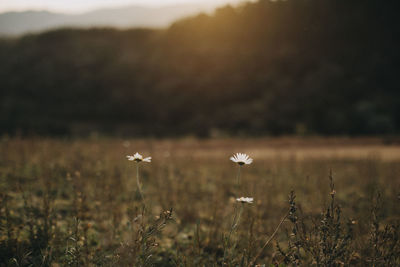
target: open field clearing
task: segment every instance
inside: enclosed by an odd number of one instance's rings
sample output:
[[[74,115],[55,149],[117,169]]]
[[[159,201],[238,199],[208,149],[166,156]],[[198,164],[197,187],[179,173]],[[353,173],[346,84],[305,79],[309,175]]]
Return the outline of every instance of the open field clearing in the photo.
[[[400,146],[397,141],[385,142],[379,139],[312,138],[306,139],[283,138],[199,140],[195,139],[135,140],[109,139],[65,140],[33,139],[3,139],[0,143],[0,186],[1,190],[0,229],[0,266],[149,266],[253,266],[257,264],[335,266],[347,265],[364,266],[394,266],[400,264]],[[255,161],[241,166],[228,159],[236,152],[246,153]],[[130,161],[125,156],[136,153],[152,158],[150,163]],[[253,197],[253,203],[241,203],[235,200],[240,197]],[[137,190],[137,165],[142,191]],[[289,195],[294,191],[289,204]]]
[[[315,266],[320,267],[363,266],[400,266],[400,31],[400,1],[360,0],[117,0],[53,1],[1,0],[0,10],[0,267],[90,267],[94,266],[129,267],[258,267]]]
[[[196,141],[191,139],[171,144],[168,141],[164,142],[159,142],[157,146],[159,150],[163,150],[168,153],[171,148],[175,150],[174,154],[184,157],[209,158],[222,158],[233,151],[245,151],[258,159],[262,160],[291,159],[302,160],[319,159],[323,158],[330,159],[369,159],[373,158],[385,161],[395,161],[400,160],[400,144],[385,145],[380,139],[328,139],[326,138],[316,139],[275,138],[277,139],[269,139],[229,140]]]

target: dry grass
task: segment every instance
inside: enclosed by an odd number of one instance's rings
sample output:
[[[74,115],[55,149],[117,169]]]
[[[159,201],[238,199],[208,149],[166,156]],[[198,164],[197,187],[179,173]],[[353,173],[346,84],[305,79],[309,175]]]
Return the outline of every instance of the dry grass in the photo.
[[[234,231],[229,254],[224,264],[231,266],[250,264],[289,209],[288,195],[295,190],[297,221],[285,220],[275,237],[261,253],[256,263],[296,265],[322,264],[323,260],[306,250],[318,248],[316,244],[308,242],[305,236],[296,236],[301,261],[287,260],[295,255],[291,241],[293,225],[303,223],[313,239],[321,238],[321,218],[325,218],[332,201],[329,174],[332,169],[336,192],[334,210],[340,207],[339,229],[324,234],[341,233],[340,240],[350,240],[342,257],[343,264],[364,265],[385,265],[389,248],[396,253],[392,262],[399,264],[399,232],[390,232],[384,237],[385,225],[398,227],[400,218],[400,147],[395,144],[387,145],[380,139],[295,139],[291,138],[269,139],[245,139],[199,140],[189,138],[178,140],[138,140],[100,139],[78,140],[28,139],[3,139],[0,144],[1,231],[0,238],[0,266],[50,266],[70,265],[79,266],[130,266],[134,265],[181,266],[217,266],[223,264],[224,240],[232,222],[237,196],[253,196],[256,203],[244,207],[240,222]],[[141,165],[140,172],[146,201],[144,210],[136,186],[134,165],[124,157],[137,151],[153,157],[153,163]],[[236,166],[228,158],[235,152],[248,153],[254,160],[254,164],[243,167],[241,188],[235,187]],[[395,246],[373,253],[369,249],[374,239],[376,244],[393,240]],[[351,239],[344,229],[348,218],[353,222]],[[373,213],[377,191],[381,194],[380,203]],[[340,265],[336,258],[331,265]],[[167,213],[172,207],[172,217]],[[327,225],[337,225],[327,220]],[[277,249],[277,240],[281,249]]]

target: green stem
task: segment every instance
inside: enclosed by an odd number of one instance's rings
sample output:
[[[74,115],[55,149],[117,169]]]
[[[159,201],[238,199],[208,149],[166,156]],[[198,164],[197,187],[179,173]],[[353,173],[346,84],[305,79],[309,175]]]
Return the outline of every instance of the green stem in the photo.
[[[139,163],[137,163],[136,165],[137,167],[136,174],[137,182],[136,180],[137,184],[138,190],[141,197],[143,204],[145,200],[144,201],[144,197],[142,192],[141,185],[139,179]]]
[[[238,227],[242,212],[243,212],[243,208],[244,204],[242,202],[241,204],[238,215],[236,219],[236,223],[232,225],[232,229],[234,230]]]
[[[242,167],[240,164],[239,166],[236,179],[236,184],[239,188],[241,181],[241,167]]]

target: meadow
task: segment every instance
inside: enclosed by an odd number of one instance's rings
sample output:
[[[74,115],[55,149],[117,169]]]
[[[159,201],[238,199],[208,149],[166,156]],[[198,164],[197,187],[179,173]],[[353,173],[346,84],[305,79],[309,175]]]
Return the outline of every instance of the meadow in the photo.
[[[316,138],[194,139],[137,139],[133,140],[93,138],[86,139],[2,138],[0,144],[0,266],[271,266],[400,266],[400,145],[395,140],[331,138]],[[254,160],[252,164],[240,166],[228,159],[236,152],[246,153]],[[137,152],[153,161],[138,163],[127,160],[126,156]],[[235,200],[240,197],[253,197],[254,203],[241,203]],[[139,192],[136,179],[138,165],[143,198]],[[240,185],[236,182],[240,167]]]

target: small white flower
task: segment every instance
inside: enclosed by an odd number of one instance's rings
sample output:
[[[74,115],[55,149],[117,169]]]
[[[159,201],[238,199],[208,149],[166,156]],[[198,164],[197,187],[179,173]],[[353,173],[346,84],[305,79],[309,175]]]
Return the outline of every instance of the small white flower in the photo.
[[[126,156],[129,161],[144,162],[151,162],[151,157],[149,157],[143,158],[143,156],[136,152],[133,156],[129,155]]]
[[[253,161],[254,160],[247,155],[243,153],[237,153],[231,157],[230,160],[232,160],[234,162],[240,164],[238,165],[251,164]]]
[[[253,201],[254,199],[250,197],[239,197],[241,198],[237,198],[236,201],[238,202],[245,203],[249,203],[249,204],[253,203]]]

